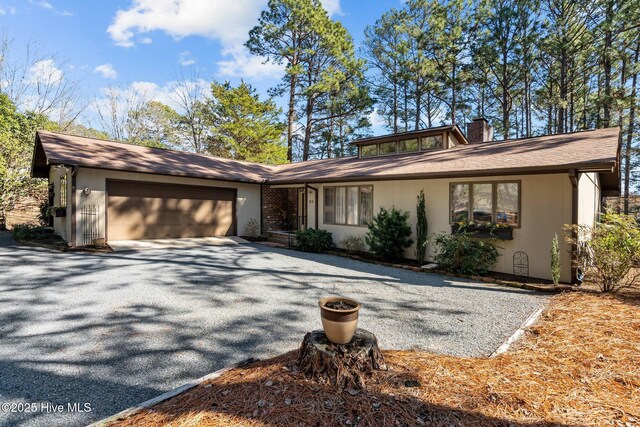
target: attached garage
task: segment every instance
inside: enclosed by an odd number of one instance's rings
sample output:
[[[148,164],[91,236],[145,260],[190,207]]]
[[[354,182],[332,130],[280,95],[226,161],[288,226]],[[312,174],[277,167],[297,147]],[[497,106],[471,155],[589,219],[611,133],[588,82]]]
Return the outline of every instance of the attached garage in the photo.
[[[237,235],[236,211],[237,189],[231,188],[197,186],[161,183],[152,183],[136,181],[106,180],[107,203],[106,230],[108,240],[124,240],[221,236]]]

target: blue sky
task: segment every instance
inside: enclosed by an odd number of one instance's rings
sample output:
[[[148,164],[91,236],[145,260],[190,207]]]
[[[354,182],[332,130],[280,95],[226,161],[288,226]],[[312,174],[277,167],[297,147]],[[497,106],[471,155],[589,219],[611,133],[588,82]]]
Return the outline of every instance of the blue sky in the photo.
[[[122,88],[143,87],[155,98],[162,101],[166,86],[180,75],[191,76],[195,73],[204,79],[229,80],[236,83],[241,78],[252,84],[265,96],[268,88],[278,83],[281,70],[277,67],[261,64],[261,59],[250,56],[242,46],[249,29],[255,25],[260,12],[266,6],[267,0],[0,0],[0,27],[12,42],[17,55],[26,40],[38,41],[40,54],[47,56],[55,55],[55,62],[48,65],[64,70],[72,78],[80,81],[82,93],[89,99],[102,96],[105,87],[114,85]],[[351,33],[357,46],[362,42],[364,29],[388,9],[401,6],[401,0],[323,0],[323,4],[333,18],[341,21]]]

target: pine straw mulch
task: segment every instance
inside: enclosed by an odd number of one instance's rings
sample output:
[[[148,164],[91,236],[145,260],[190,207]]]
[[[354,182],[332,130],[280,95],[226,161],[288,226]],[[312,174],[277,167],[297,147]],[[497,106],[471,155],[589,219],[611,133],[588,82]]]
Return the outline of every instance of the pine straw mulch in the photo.
[[[389,371],[376,373],[368,382],[365,391],[338,392],[307,379],[295,370],[296,351],[242,368],[238,368],[159,405],[111,426],[180,426],[373,425],[377,426],[418,425],[449,426],[466,425],[483,426],[496,425],[529,426],[554,425],[625,426],[640,425],[640,297],[623,299],[585,293],[567,293],[553,297],[549,307],[516,347],[496,358],[461,358],[416,351],[384,351]],[[419,387],[407,387],[411,380],[420,382]]]

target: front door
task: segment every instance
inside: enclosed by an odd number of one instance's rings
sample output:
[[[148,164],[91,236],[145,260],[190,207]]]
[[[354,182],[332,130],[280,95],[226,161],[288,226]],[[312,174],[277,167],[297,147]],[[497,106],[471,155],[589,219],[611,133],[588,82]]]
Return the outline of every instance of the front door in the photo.
[[[300,188],[298,191],[298,197],[297,216],[298,220],[297,227],[298,230],[302,230],[306,229],[307,216],[306,207],[306,192],[304,188]]]

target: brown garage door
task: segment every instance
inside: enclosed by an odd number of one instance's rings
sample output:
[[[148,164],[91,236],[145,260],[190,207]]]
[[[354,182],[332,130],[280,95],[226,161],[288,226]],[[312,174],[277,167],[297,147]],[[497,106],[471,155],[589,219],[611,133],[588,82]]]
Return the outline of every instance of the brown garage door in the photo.
[[[107,181],[107,236],[109,240],[123,240],[192,237],[223,236],[235,234],[235,210],[236,190],[227,188],[132,182],[128,181]]]

